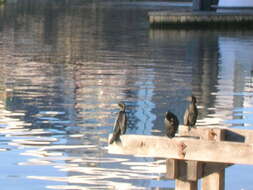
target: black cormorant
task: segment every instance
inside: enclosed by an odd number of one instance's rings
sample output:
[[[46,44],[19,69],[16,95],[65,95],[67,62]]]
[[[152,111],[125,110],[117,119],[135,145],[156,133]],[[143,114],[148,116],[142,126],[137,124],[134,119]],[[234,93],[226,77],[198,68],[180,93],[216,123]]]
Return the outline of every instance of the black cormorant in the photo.
[[[115,121],[113,130],[113,134],[112,138],[111,138],[109,143],[111,144],[115,141],[118,141],[120,136],[120,135],[125,134],[127,127],[127,118],[126,113],[125,111],[126,107],[124,103],[121,102],[117,105],[121,108],[120,109],[119,113],[118,113]]]
[[[167,112],[166,113],[164,122],[165,124],[165,131],[166,135],[170,138],[174,137],[176,132],[177,132],[179,123],[178,119],[176,115],[169,111]]]
[[[191,102],[190,103],[187,108],[184,115],[184,125],[191,127],[193,127],[195,125],[197,118],[198,114],[198,110],[196,105],[197,101],[195,96],[192,95],[192,96],[187,97],[187,101]]]

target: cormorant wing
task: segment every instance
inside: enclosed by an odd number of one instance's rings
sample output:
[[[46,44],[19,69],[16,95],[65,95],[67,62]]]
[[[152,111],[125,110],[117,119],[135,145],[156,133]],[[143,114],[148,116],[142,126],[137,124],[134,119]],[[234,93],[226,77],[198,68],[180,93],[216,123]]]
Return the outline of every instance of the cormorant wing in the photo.
[[[127,119],[126,112],[122,111],[120,111],[119,114],[118,119],[119,117],[119,124],[121,132],[121,134],[125,134],[127,127]]]
[[[112,138],[111,138],[109,143],[112,144],[113,142],[118,140],[121,132],[120,126],[119,122],[120,124],[120,113],[118,113],[118,114],[115,121],[113,129],[113,134]]]
[[[189,109],[187,108],[184,115],[184,125],[189,125],[189,119],[188,121],[189,117]]]
[[[115,120],[113,130],[113,134],[119,133],[120,131],[120,111],[117,115],[116,119]]]

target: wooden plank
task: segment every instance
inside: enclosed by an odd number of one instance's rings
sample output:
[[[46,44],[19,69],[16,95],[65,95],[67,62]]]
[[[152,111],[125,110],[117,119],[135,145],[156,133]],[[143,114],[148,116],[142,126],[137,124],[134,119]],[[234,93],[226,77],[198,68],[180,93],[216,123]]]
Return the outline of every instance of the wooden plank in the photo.
[[[250,144],[231,142],[227,142],[223,141],[219,142],[207,140],[200,140],[185,138],[170,138],[158,136],[136,135],[122,135],[120,138],[121,142],[110,144],[108,148],[109,153],[120,154],[124,154],[147,157],[158,157],[172,159],[191,160],[207,162],[232,163],[237,164],[253,164],[253,146]],[[109,140],[111,136],[110,134]]]
[[[198,189],[197,182],[198,181],[185,181],[178,179],[176,179],[175,184],[175,190],[196,190]]]
[[[225,188],[225,169],[222,170],[218,172],[215,172],[209,175],[202,178],[202,190],[224,190]]]
[[[204,16],[202,17],[209,16],[207,17],[214,16],[227,16],[231,17],[236,16],[236,17],[240,16],[251,17],[252,20],[253,13],[251,11],[233,12],[216,12],[210,11],[206,12],[196,11],[198,12],[186,11],[180,11],[176,12],[170,11],[150,11],[149,13],[148,11],[148,16],[181,16]]]

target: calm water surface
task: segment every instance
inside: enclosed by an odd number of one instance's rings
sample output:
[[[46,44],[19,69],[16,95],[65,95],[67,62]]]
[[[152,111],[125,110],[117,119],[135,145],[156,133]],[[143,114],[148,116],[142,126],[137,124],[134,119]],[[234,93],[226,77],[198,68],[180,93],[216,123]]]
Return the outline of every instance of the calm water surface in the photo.
[[[17,0],[0,7],[0,154],[0,180],[1,190],[82,189],[153,189],[174,188],[173,181],[158,180],[164,175],[165,169],[164,160],[107,154],[107,138],[112,129],[115,116],[118,110],[117,103],[124,100],[128,106],[129,126],[127,133],[134,134],[163,135],[163,115],[168,109],[177,114],[181,121],[186,106],[185,97],[193,93],[197,96],[200,113],[198,126],[224,126],[251,129],[253,125],[253,31],[233,30],[228,31],[150,30],[147,21],[147,12],[151,10],[170,9],[174,11],[181,9],[187,9],[188,3],[171,3],[165,2],[114,0],[102,1],[92,0],[88,1],[40,0]],[[253,166],[233,166],[226,170],[226,190],[253,189],[252,176]]]

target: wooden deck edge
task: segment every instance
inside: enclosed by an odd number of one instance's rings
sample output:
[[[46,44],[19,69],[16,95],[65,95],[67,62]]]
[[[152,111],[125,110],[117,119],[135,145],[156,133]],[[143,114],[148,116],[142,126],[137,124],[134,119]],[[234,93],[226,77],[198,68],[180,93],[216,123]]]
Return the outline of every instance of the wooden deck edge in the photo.
[[[248,28],[253,28],[253,11],[251,12],[239,13],[230,13],[226,12],[222,13],[216,12],[204,12],[206,11],[200,12],[181,12],[177,13],[166,11],[160,11],[162,12],[156,11],[158,12],[149,12],[148,17],[151,28],[172,27],[170,28],[181,27],[187,27],[191,28],[198,27],[227,27],[225,28],[239,26],[243,27],[244,26]]]
[[[138,156],[147,157],[157,157],[170,159],[191,160],[209,162],[223,163],[232,164],[253,164],[253,147],[251,144],[232,142],[221,141],[219,142],[208,140],[199,140],[179,137],[170,139],[171,138],[157,136],[137,135],[122,135],[119,142],[114,143],[108,147],[108,152],[114,154],[121,154]]]

